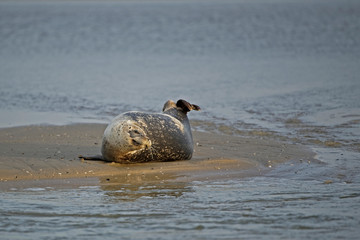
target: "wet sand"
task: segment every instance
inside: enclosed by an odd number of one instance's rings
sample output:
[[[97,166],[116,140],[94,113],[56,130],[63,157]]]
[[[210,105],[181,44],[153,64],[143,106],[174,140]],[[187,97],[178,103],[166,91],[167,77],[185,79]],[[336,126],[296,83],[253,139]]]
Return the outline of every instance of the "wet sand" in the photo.
[[[192,160],[171,162],[155,162],[136,164],[121,164],[98,161],[86,161],[78,159],[78,155],[95,155],[100,153],[102,135],[106,125],[102,124],[76,124],[64,126],[30,126],[0,129],[0,188],[6,188],[19,185],[31,187],[33,186],[52,185],[62,186],[68,184],[83,185],[87,183],[104,183],[108,184],[121,182],[126,183],[160,181],[166,180],[185,181],[244,177],[264,174],[278,164],[291,160],[311,160],[314,154],[310,150],[303,146],[259,138],[240,137],[221,134],[193,131],[195,150]]]

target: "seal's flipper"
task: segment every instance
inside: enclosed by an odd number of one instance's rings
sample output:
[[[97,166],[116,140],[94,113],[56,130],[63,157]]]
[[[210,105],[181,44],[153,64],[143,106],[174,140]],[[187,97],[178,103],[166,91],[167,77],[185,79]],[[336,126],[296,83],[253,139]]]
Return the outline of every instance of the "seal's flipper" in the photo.
[[[88,160],[100,161],[104,161],[103,157],[101,156],[103,155],[89,156],[85,156],[79,155],[78,157],[79,159]]]
[[[176,106],[180,108],[186,113],[192,110],[200,111],[200,107],[199,106],[194,104],[190,104],[190,103],[182,99],[181,99],[177,101]]]

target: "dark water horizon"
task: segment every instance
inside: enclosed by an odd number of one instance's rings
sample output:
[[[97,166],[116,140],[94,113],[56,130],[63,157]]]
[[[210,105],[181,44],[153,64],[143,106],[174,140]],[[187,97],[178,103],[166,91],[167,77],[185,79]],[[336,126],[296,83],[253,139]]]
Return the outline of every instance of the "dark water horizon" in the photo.
[[[69,237],[60,231],[71,228],[70,234],[110,238],[122,232],[125,238],[179,238],[190,237],[212,239],[257,238],[357,239],[360,220],[358,216],[360,181],[360,70],[359,66],[360,46],[360,2],[355,0],[336,0],[294,1],[290,0],[162,1],[31,1],[0,1],[0,127],[39,124],[106,123],[122,112],[133,110],[159,112],[167,99],[185,99],[200,106],[204,110],[188,114],[196,130],[280,140],[308,146],[316,152],[321,165],[286,164],[274,170],[267,177],[240,179],[216,183],[210,182],[192,183],[181,190],[181,196],[169,196],[168,192],[173,192],[173,186],[165,186],[164,194],[154,197],[151,193],[162,192],[162,185],[114,190],[131,194],[142,192],[142,188],[148,195],[125,204],[120,198],[115,204],[107,202],[113,190],[105,190],[97,186],[85,190],[71,189],[16,190],[2,193],[1,231],[10,238],[22,238],[24,232],[38,238],[49,238],[47,230],[57,225],[53,239]],[[85,202],[87,209],[78,210],[83,194],[95,201]],[[77,207],[71,207],[72,195],[79,193]],[[127,208],[144,210],[139,214],[127,212]],[[121,214],[100,215],[110,209]],[[155,231],[154,237],[145,234],[151,230]],[[126,227],[115,228],[123,223]]]

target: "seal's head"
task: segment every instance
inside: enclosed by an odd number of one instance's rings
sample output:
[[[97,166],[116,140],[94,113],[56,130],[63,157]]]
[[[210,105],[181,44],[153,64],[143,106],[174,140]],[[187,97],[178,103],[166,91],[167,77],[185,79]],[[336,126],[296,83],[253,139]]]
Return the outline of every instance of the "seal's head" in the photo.
[[[116,122],[109,125],[109,127],[105,130],[102,145],[102,154],[105,159],[112,161],[116,161],[116,159],[122,159],[127,160],[128,156],[134,154],[139,151],[150,149],[152,144],[150,139],[147,136],[144,130],[139,126],[137,122],[130,120],[126,120],[124,121]]]
[[[147,149],[151,147],[151,141],[146,135],[146,134],[141,127],[137,126],[136,122],[128,125],[127,127],[128,131],[127,130],[126,138],[128,142],[128,144],[133,146],[134,148],[134,150],[143,149]]]

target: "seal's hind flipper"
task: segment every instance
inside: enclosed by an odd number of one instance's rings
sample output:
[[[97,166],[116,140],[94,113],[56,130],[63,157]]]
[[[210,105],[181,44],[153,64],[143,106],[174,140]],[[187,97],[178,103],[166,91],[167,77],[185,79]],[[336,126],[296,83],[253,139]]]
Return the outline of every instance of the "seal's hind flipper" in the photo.
[[[177,101],[176,106],[182,109],[184,113],[186,113],[192,110],[195,110],[198,111],[202,109],[197,105],[193,104],[191,104],[188,102],[182,99],[181,99]]]
[[[79,159],[88,160],[100,161],[104,161],[103,157],[101,156],[103,155],[89,156],[85,156],[79,155],[78,157]]]

